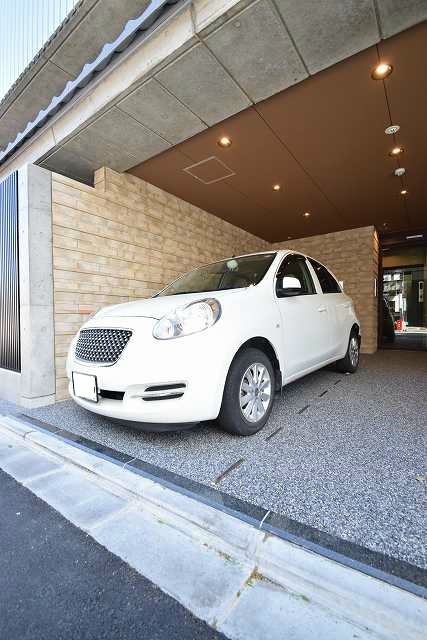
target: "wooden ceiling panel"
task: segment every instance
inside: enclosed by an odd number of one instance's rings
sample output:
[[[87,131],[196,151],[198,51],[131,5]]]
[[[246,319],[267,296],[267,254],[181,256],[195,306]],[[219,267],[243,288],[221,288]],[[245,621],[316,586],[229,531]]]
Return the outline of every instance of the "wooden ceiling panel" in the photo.
[[[393,174],[394,162],[387,154],[387,141],[384,130],[388,123],[388,117],[382,81],[372,81],[370,71],[377,61],[377,53],[374,47],[319,74],[260,105],[259,111],[332,201],[355,226],[367,224],[398,223],[403,213],[402,204],[396,194],[399,185]]]
[[[406,204],[411,226],[415,227],[425,225],[427,218],[427,85],[424,64],[427,59],[427,23],[423,23],[389,40],[382,42],[380,46],[381,57],[395,61],[396,68],[387,81],[387,94],[393,121],[400,125],[400,130],[395,140],[406,149],[399,162],[406,170],[404,185],[408,191]]]
[[[384,82],[371,80],[370,73],[378,58],[377,47],[372,47],[218,124],[154,158],[135,167],[129,171],[188,201],[270,241],[277,241],[372,224],[380,228],[386,223],[389,230],[422,226],[425,219],[427,198],[427,118],[427,79],[419,62],[427,59],[427,24],[425,23],[380,43],[380,56],[392,63],[395,71]],[[235,174],[219,182],[204,184],[185,172],[184,168],[213,156],[224,162]],[[400,195],[401,181],[393,175],[397,162],[387,155],[394,141],[383,132],[390,123],[389,107],[394,120],[402,126],[397,141],[406,147],[402,161],[407,170],[406,182],[409,194],[406,200]],[[232,139],[231,147],[223,149],[216,143],[223,134]],[[277,183],[281,185],[280,192],[273,191],[272,186]],[[301,215],[307,210],[312,215],[307,219]]]

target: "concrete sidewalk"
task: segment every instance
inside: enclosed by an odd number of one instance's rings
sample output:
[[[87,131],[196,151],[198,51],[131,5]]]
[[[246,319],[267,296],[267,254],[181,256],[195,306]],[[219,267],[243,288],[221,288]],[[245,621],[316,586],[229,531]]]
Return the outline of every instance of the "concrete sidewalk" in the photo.
[[[9,418],[1,418],[0,466],[95,540],[172,596],[196,616],[234,640],[241,639],[337,640],[360,639],[420,640],[425,637],[426,600],[298,547],[132,472],[125,467],[83,450],[51,434],[42,432]]]

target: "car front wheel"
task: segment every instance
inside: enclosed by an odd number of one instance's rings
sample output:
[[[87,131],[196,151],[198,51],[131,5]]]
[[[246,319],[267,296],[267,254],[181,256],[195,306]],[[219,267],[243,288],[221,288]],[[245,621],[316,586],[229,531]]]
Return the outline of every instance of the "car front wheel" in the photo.
[[[239,352],[234,359],[230,367],[225,385],[222,404],[218,420],[222,428],[231,433],[243,436],[253,435],[265,425],[270,415],[274,401],[275,381],[274,369],[269,358],[261,350],[254,348],[248,348]]]

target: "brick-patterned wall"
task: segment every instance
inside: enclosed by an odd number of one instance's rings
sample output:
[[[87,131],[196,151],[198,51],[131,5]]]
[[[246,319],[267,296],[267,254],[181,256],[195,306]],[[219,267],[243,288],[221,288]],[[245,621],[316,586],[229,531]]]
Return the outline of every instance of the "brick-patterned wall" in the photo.
[[[96,171],[94,188],[53,173],[53,236],[56,375],[57,379],[56,400],[67,398],[67,383],[65,373],[65,360],[70,340],[88,316],[101,307],[149,296],[182,273],[198,265],[235,254],[270,249],[268,243],[214,216],[131,175],[117,173],[107,168]]]
[[[343,281],[345,291],[352,297],[361,324],[362,338],[362,352],[367,353],[374,353],[377,348],[377,299],[374,294],[374,280],[378,274],[378,238],[374,228],[370,226],[355,229],[298,239],[280,243],[274,244],[273,248],[289,248],[309,255],[323,263],[335,274],[338,279]]]

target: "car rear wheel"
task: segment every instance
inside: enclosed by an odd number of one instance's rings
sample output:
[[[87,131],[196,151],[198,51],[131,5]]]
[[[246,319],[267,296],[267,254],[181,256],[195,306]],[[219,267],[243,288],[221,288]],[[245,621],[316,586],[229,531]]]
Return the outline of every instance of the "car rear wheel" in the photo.
[[[346,354],[343,359],[337,361],[336,366],[339,371],[345,373],[354,373],[357,369],[359,364],[360,354],[360,339],[357,331],[353,329],[350,335],[348,346]]]
[[[231,433],[243,436],[253,435],[265,425],[270,415],[274,401],[275,379],[274,369],[268,356],[260,350],[255,348],[247,348],[238,353],[231,364],[225,385],[222,404],[218,420],[222,428]]]

